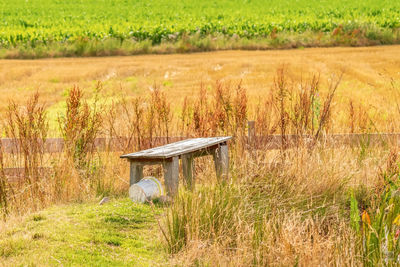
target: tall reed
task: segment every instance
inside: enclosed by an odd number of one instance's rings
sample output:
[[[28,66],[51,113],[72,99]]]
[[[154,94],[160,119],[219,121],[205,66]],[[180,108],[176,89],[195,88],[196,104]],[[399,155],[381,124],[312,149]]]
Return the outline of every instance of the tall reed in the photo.
[[[44,145],[47,137],[48,127],[45,106],[39,103],[39,94],[35,93],[32,97],[29,98],[25,106],[18,106],[15,102],[11,101],[8,107],[6,115],[5,128],[6,135],[9,136],[15,140],[15,148],[17,152],[16,159],[24,167],[24,180],[25,186],[21,193],[24,198],[29,198],[34,208],[37,209],[44,203],[46,194],[44,186],[46,178],[41,169],[44,164],[44,159],[45,149]]]
[[[66,101],[67,106],[65,115],[59,115],[58,120],[60,131],[64,139],[64,148],[67,155],[73,159],[73,161],[78,168],[83,168],[88,166],[92,158],[91,156],[95,150],[95,139],[98,137],[102,127],[102,112],[101,107],[98,106],[97,94],[91,107],[87,102],[83,100],[83,92],[79,87],[75,86],[69,90],[68,97]],[[99,92],[101,84],[98,84],[96,90]]]

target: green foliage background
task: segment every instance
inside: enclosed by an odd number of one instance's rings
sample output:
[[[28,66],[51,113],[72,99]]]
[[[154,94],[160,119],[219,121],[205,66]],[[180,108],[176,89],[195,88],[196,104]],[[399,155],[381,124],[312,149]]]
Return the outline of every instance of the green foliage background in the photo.
[[[290,32],[301,33],[305,31],[326,32],[332,31],[340,25],[346,28],[358,28],[362,26],[370,26],[386,29],[395,29],[400,27],[400,1],[348,0],[221,0],[184,0],[180,1],[160,0],[156,1],[146,0],[71,0],[67,1],[57,0],[0,0],[0,47],[6,48],[21,45],[33,46],[50,42],[68,42],[85,39],[103,40],[109,38],[116,38],[122,41],[126,39],[143,40],[151,40],[152,44],[158,44],[164,40],[175,40],[180,38],[184,35],[196,34],[201,35],[219,34],[249,38],[268,36],[273,32]]]

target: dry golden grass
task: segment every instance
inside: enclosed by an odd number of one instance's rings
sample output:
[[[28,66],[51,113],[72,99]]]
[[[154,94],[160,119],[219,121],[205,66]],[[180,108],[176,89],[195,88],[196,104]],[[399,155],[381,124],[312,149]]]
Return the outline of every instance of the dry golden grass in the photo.
[[[24,174],[38,185],[38,190],[31,190],[30,184],[24,183],[6,186],[11,213],[27,213],[55,203],[87,200],[106,195],[121,195],[128,190],[128,169],[126,163],[118,159],[120,153],[95,151],[89,148],[96,136],[103,135],[109,137],[132,137],[122,150],[141,149],[152,144],[152,137],[180,135],[189,136],[232,135],[237,138],[231,145],[230,181],[217,184],[210,159],[201,159],[196,166],[198,184],[195,192],[181,191],[181,196],[165,211],[176,219],[160,223],[166,230],[167,247],[173,256],[172,263],[184,265],[207,264],[247,266],[252,265],[353,265],[381,263],[388,258],[383,244],[389,240],[400,244],[394,234],[400,228],[388,217],[383,225],[379,225],[381,213],[377,210],[388,210],[395,207],[391,215],[397,216],[400,206],[396,193],[385,199],[384,192],[397,191],[399,164],[398,150],[389,146],[376,147],[366,142],[350,147],[328,147],[318,142],[318,133],[353,132],[399,131],[398,89],[400,47],[312,49],[284,51],[224,52],[183,55],[149,56],[85,59],[62,59],[27,61],[2,61],[1,97],[0,106],[4,112],[10,98],[16,103],[9,112],[33,123],[26,124],[8,120],[3,126],[15,129],[14,137],[26,132],[26,140],[38,146],[35,133],[43,128],[19,104],[24,105],[33,91],[38,90],[47,104],[49,121],[56,120],[58,111],[63,111],[65,117],[59,121],[65,139],[70,146],[70,153],[55,154],[46,162],[50,167],[50,175],[38,176],[39,166],[35,157],[43,156],[39,150],[35,154],[5,155],[4,163],[16,162],[22,166],[29,164]],[[288,150],[282,143],[281,150],[273,151],[260,150],[248,152],[245,139],[247,119],[256,119],[258,135],[296,133],[314,135],[315,146],[309,147],[300,145]],[[366,231],[360,215],[365,211],[371,214],[371,229],[379,231],[390,227],[390,238],[381,235],[376,243]],[[108,101],[104,109],[93,108],[97,101],[72,100],[81,93],[74,85],[85,88],[85,96],[89,98],[98,93],[98,81],[102,82],[101,99]],[[341,73],[345,73],[331,103],[329,100],[329,84],[338,80]],[[160,168],[145,170],[146,174],[161,176]],[[88,131],[100,121],[102,130]],[[324,117],[325,103],[332,104]],[[94,118],[88,126],[85,118],[90,116]],[[316,83],[314,78],[320,73],[320,83]],[[398,253],[400,246],[388,252]],[[362,241],[369,237],[367,248]],[[186,107],[188,116],[183,116]],[[185,96],[189,100],[183,105]]]
[[[65,98],[66,90],[77,84],[90,95],[91,89],[96,87],[97,81],[101,81],[105,92],[110,96],[122,95],[127,96],[147,95],[155,84],[162,87],[168,98],[172,100],[171,105],[182,104],[184,97],[195,98],[201,83],[214,85],[216,80],[230,81],[234,83],[241,80],[247,91],[250,102],[256,102],[259,97],[263,98],[271,87],[276,70],[279,66],[286,65],[291,77],[297,80],[309,77],[311,73],[320,73],[324,83],[334,73],[344,72],[343,80],[336,96],[336,106],[339,113],[349,110],[350,101],[354,101],[357,108],[368,110],[369,116],[373,118],[387,116],[395,111],[394,101],[396,98],[391,85],[391,79],[400,80],[400,46],[383,46],[379,47],[353,48],[321,48],[269,51],[230,51],[177,55],[151,55],[127,57],[48,59],[34,60],[0,60],[0,112],[4,111],[8,98],[21,103],[37,89],[49,108],[51,118],[61,109],[61,101]],[[390,131],[383,125],[378,125],[379,131]],[[342,125],[347,123],[342,117]]]
[[[169,232],[168,237],[180,234],[185,245],[173,255],[172,262],[179,265],[188,266],[199,264],[222,266],[359,266],[368,259],[363,256],[361,240],[357,233],[349,226],[350,215],[349,200],[351,192],[356,192],[361,209],[374,210],[378,193],[383,183],[381,173],[390,157],[390,152],[386,149],[370,146],[366,157],[362,158],[360,148],[341,147],[333,149],[315,149],[311,151],[303,148],[288,151],[283,165],[270,165],[270,161],[281,162],[280,156],[271,152],[244,153],[238,158],[232,158],[231,174],[234,181],[221,187],[209,184],[210,170],[201,171],[197,173],[202,182],[194,193],[184,192],[171,210],[168,225],[173,227],[174,233]],[[177,216],[173,222],[172,216]]]

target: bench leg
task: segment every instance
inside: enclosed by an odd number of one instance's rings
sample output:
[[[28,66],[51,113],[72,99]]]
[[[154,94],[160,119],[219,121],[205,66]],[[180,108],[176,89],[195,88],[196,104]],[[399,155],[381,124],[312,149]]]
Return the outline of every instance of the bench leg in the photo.
[[[182,164],[183,175],[185,179],[187,188],[189,188],[191,191],[194,187],[195,181],[193,172],[194,170],[194,158],[193,156],[189,154],[190,155],[183,155],[181,156]]]
[[[167,191],[168,196],[172,197],[173,196],[178,192],[179,176],[179,158],[177,157],[173,157],[172,159],[163,163],[164,175],[164,179]]]
[[[228,178],[229,164],[229,157],[228,148],[227,144],[222,144],[216,149],[214,151],[213,155],[216,172],[217,178],[220,179],[226,179]]]
[[[140,181],[143,177],[143,167],[141,164],[131,161],[130,164],[130,186],[131,186],[136,183]]]

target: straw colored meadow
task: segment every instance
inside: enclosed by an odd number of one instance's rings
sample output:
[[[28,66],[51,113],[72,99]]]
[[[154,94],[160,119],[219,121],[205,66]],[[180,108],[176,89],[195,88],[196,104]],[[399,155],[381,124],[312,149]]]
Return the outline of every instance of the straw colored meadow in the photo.
[[[64,59],[31,61],[2,61],[1,136],[14,139],[19,151],[3,151],[0,155],[0,204],[3,221],[0,225],[0,264],[5,266],[18,265],[197,265],[245,266],[254,265],[398,265],[400,224],[399,159],[397,143],[385,140],[371,142],[369,133],[399,133],[399,85],[398,46],[389,47],[316,49],[266,52],[221,52],[205,54],[131,57],[117,58]],[[121,154],[151,147],[174,137],[222,136],[231,135],[234,139],[230,144],[230,176],[228,180],[217,181],[211,158],[196,159],[196,188],[189,192],[181,182],[179,194],[172,203],[133,204],[127,199],[129,170],[128,163],[118,158]],[[329,143],[329,136],[336,133],[363,133],[365,137],[350,145]],[[64,152],[48,152],[42,142],[50,137],[64,138]],[[269,150],[267,135],[283,135],[277,149]],[[256,143],[248,142],[248,120],[255,120]],[[162,178],[162,168],[147,167],[144,174]],[[95,138],[106,138],[106,150],[95,147]],[[294,144],[285,143],[290,134],[301,136]],[[9,168],[20,168],[20,175],[10,177]],[[112,200],[104,205],[96,204],[105,195]]]

